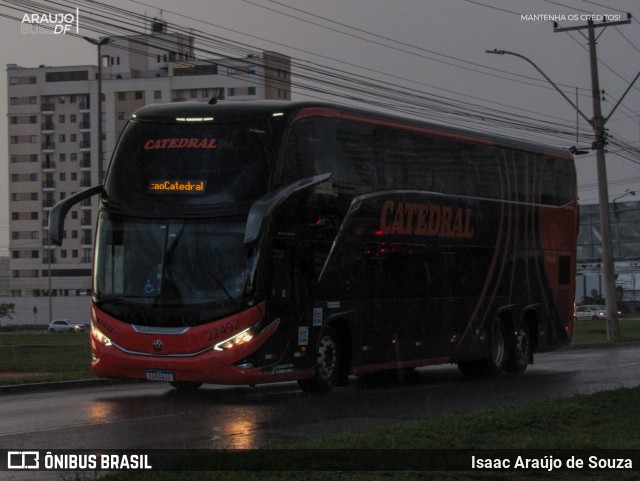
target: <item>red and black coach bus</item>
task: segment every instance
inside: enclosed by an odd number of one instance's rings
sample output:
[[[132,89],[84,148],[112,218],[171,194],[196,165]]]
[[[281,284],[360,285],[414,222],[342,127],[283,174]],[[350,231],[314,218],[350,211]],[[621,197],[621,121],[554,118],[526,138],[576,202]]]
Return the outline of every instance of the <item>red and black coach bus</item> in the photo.
[[[442,363],[456,363],[464,375],[506,371],[522,373],[533,360],[533,353],[569,343],[572,335],[578,213],[575,167],[571,156],[562,150],[324,103],[296,102],[186,102],[143,107],[131,117],[116,146],[104,184],[79,193],[57,204],[50,217],[51,238],[58,244],[62,238],[64,217],[73,204],[97,193],[100,197],[94,265],[91,342],[93,372],[104,377],[164,380],[186,390],[204,383],[249,384],[295,380],[308,391],[325,391],[346,383],[349,376]]]

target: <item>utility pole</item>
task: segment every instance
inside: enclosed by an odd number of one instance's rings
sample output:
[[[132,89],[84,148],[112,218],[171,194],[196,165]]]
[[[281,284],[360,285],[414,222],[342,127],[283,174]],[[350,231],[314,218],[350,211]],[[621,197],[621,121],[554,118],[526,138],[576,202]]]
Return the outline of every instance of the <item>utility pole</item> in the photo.
[[[599,195],[599,204],[602,244],[602,253],[604,281],[604,290],[607,315],[607,339],[612,340],[617,339],[619,335],[619,325],[617,311],[617,301],[615,281],[615,266],[613,258],[612,238],[610,216],[608,186],[605,155],[606,135],[605,124],[611,116],[640,74],[638,74],[611,113],[605,119],[602,114],[601,101],[601,94],[598,73],[595,29],[631,23],[631,17],[630,13],[627,20],[594,24],[593,20],[589,20],[587,25],[573,27],[559,28],[554,24],[554,32],[578,31],[588,29],[588,43],[589,47],[593,104],[593,118],[590,122],[594,131],[595,137],[593,148],[596,152],[597,171]]]

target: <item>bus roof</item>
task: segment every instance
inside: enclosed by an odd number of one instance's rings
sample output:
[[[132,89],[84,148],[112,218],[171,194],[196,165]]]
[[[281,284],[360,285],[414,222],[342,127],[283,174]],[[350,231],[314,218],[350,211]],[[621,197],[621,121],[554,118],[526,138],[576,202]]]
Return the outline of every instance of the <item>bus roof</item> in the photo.
[[[457,139],[467,142],[498,146],[519,150],[531,151],[569,160],[573,158],[567,149],[476,131],[467,130],[430,122],[326,102],[310,101],[293,101],[261,100],[259,101],[219,101],[210,103],[191,101],[148,105],[137,110],[132,117],[137,120],[165,123],[196,121],[229,122],[284,115],[291,121],[301,118],[318,116],[336,118],[425,133],[432,135]]]

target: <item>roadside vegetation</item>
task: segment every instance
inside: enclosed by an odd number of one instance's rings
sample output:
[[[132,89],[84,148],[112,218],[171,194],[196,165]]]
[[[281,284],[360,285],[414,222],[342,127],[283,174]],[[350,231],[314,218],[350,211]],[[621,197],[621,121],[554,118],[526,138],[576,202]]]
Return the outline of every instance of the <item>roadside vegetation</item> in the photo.
[[[20,331],[12,332],[6,326],[0,334],[0,386],[5,385],[86,379],[93,378],[90,368],[90,358],[89,337],[88,333],[60,333],[52,334],[45,332],[42,326],[39,331]]]

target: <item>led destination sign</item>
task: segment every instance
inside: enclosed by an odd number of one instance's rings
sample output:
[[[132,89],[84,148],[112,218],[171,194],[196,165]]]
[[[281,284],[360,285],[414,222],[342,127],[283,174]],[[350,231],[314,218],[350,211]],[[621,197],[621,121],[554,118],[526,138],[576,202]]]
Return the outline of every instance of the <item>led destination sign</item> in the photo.
[[[173,193],[196,194],[204,194],[207,180],[189,180],[161,179],[159,180],[151,180],[148,185],[148,191],[154,193]]]

